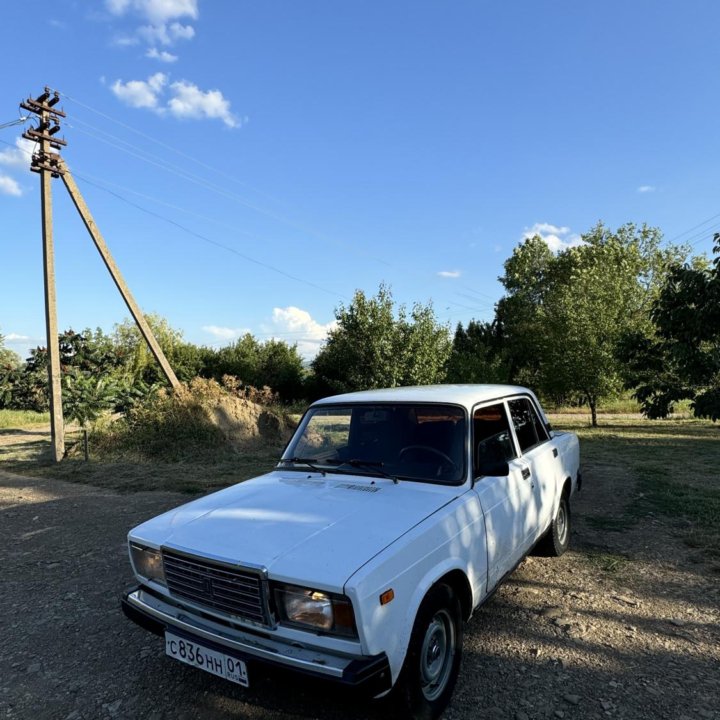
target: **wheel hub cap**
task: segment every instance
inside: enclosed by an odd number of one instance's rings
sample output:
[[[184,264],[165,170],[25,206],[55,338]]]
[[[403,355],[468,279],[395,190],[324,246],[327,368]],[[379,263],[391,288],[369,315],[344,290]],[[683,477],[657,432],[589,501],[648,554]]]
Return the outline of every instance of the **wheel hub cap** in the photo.
[[[420,664],[422,692],[428,700],[434,700],[442,694],[450,677],[455,649],[455,629],[452,621],[446,610],[440,610],[433,618],[427,628],[421,651]]]

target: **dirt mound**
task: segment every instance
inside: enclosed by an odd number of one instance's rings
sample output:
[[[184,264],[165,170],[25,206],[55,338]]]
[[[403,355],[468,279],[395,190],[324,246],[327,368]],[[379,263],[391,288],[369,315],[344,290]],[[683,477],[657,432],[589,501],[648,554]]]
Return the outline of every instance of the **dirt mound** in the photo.
[[[215,427],[219,429],[227,441],[238,450],[261,443],[266,444],[283,444],[288,441],[295,426],[291,419],[276,403],[276,398],[269,388],[257,389],[249,387],[242,387],[235,378],[225,376],[221,385],[215,381],[197,378],[175,393],[178,402],[201,410]]]
[[[211,420],[222,432],[225,437],[234,447],[241,448],[261,442],[266,443],[279,444],[287,442],[292,432],[291,424],[285,414],[275,409],[268,408],[244,398],[228,396],[220,399],[213,405],[209,405],[205,408]]]

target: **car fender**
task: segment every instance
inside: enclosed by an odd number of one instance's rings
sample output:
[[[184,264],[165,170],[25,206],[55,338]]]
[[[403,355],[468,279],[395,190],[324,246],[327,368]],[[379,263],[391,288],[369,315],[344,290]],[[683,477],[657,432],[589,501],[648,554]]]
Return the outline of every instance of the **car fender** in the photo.
[[[353,575],[346,584],[345,591],[357,609],[358,631],[364,652],[368,654],[387,653],[394,682],[401,670],[418,609],[428,590],[439,580],[450,572],[459,571],[466,580],[471,598],[469,604],[474,608],[486,593],[487,573],[487,557],[485,549],[485,525],[484,518],[476,493],[468,492],[439,510],[399,539]],[[383,603],[382,596],[392,590],[393,599]]]

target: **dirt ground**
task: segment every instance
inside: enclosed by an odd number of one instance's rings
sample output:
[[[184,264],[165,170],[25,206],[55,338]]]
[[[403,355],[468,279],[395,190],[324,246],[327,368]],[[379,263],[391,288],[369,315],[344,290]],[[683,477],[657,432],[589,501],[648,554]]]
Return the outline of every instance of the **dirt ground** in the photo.
[[[559,559],[529,558],[466,626],[462,671],[446,719],[532,720],[550,718],[720,720],[720,576],[717,565],[680,542],[669,519],[649,516],[625,528],[584,519],[621,515],[636,493],[632,478],[600,466],[584,466],[584,487],[573,506],[572,550]],[[47,720],[238,718],[389,718],[389,706],[345,697],[332,687],[250,665],[250,689],[246,690],[166,658],[162,641],[125,620],[118,603],[123,588],[132,581],[125,546],[126,531],[143,520],[188,500],[187,495],[152,492],[126,494],[53,480],[0,473],[0,718]],[[27,434],[4,436],[4,442],[28,442]]]

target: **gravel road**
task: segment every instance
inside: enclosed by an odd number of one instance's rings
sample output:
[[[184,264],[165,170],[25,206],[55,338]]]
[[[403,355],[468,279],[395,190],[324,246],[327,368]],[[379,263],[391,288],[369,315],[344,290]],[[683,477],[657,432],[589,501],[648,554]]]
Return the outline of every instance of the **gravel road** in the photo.
[[[574,507],[573,549],[560,559],[528,558],[488,604],[477,612],[466,628],[464,661],[454,699],[444,718],[526,720],[551,718],[720,719],[720,594],[718,570],[672,536],[672,527],[650,518],[623,532],[598,531],[583,521],[583,514],[621,510],[634,493],[626,477],[619,486],[586,467],[586,485]],[[387,705],[345,698],[334,688],[251,666],[249,691],[165,658],[162,641],[132,625],[120,612],[119,597],[131,578],[125,548],[126,530],[143,520],[187,500],[187,496],[162,493],[121,494],[63,482],[24,478],[0,473],[0,718],[25,718],[29,720],[237,718],[388,718]]]

